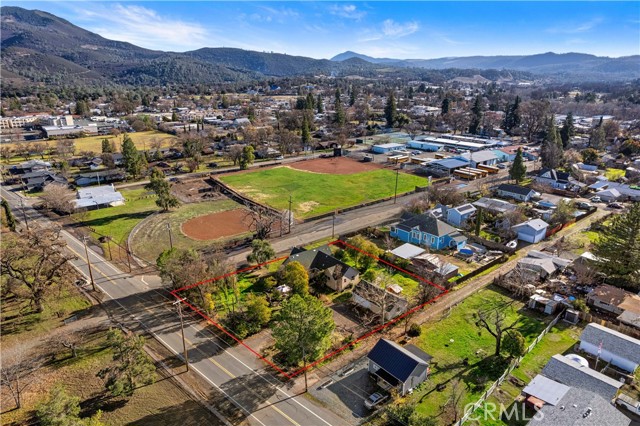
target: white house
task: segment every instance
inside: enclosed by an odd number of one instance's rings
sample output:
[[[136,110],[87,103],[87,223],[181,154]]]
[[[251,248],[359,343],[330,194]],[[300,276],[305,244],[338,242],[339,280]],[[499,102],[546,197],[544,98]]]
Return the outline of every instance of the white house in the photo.
[[[640,340],[631,337],[619,332],[595,323],[590,323],[584,330],[580,338],[580,349],[602,360],[630,373],[634,373],[640,364]]]
[[[547,229],[549,225],[544,221],[540,219],[533,219],[514,226],[512,228],[517,234],[519,240],[531,243],[537,243],[545,238]]]

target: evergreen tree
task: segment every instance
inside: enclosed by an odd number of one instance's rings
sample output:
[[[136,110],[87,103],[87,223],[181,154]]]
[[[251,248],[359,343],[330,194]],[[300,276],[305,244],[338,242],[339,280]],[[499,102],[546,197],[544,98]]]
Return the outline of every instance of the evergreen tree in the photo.
[[[313,95],[314,94],[308,93],[305,100],[305,109],[313,111],[315,107],[315,99]]]
[[[569,112],[566,117],[562,127],[560,131],[560,136],[562,141],[563,149],[568,149],[570,140],[575,134],[575,129],[573,116],[572,112]]]
[[[515,158],[509,170],[509,175],[511,179],[515,180],[517,184],[524,180],[526,176],[527,169],[523,159],[523,153],[521,148],[518,148]]]
[[[355,105],[357,97],[357,92],[355,87],[353,85],[351,88],[350,95],[349,106],[351,106],[351,107]]]
[[[387,122],[387,127],[393,127],[396,121],[397,115],[397,108],[395,98],[393,91],[389,93],[386,105],[384,110],[386,122]]]
[[[247,169],[250,164],[253,164],[255,157],[254,152],[254,148],[250,145],[246,145],[248,146],[243,147],[242,153],[238,161],[240,169],[243,170]]]
[[[469,132],[473,134],[477,134],[479,132],[482,121],[483,115],[483,110],[482,99],[481,95],[478,95],[475,100],[474,104],[471,110],[472,112],[472,117],[471,122],[469,128]]]
[[[599,237],[595,244],[594,254],[598,257],[597,267],[609,277],[624,284],[635,291],[640,290],[640,271],[638,267],[640,263],[640,203],[634,203],[628,212],[618,215],[614,215],[607,226],[601,226],[599,233]]]
[[[318,94],[316,104],[317,108],[317,112],[318,114],[322,114],[324,112],[323,103],[323,102],[321,94]]]
[[[442,102],[441,109],[441,115],[445,115],[449,113],[450,109],[450,101],[449,99],[445,97]]]
[[[121,151],[123,156],[123,164],[127,173],[131,175],[134,179],[141,175],[146,165],[146,159],[137,150],[135,145],[128,134],[124,133],[123,140],[121,147]]]
[[[113,153],[113,146],[109,139],[105,138],[101,141],[101,149],[102,153]]]
[[[171,208],[179,207],[180,203],[179,200],[170,193],[170,184],[166,181],[164,173],[159,169],[153,167],[150,177],[150,182],[145,188],[153,190],[157,196],[156,205],[164,211],[167,211]]]
[[[520,107],[520,99],[517,95],[513,104],[508,105],[505,112],[505,117],[503,123],[503,128],[508,134],[512,134],[513,131],[520,126],[521,122]]]
[[[11,231],[15,231],[16,221],[16,220],[12,212],[8,203],[5,199],[1,199],[1,205],[5,213],[6,223],[7,221],[7,226]]]
[[[257,264],[261,264],[275,257],[275,252],[268,241],[259,239],[254,239],[251,244],[252,248],[252,253],[247,256],[247,261],[252,262]]]
[[[413,99],[414,97],[414,90],[412,86],[410,86],[408,92],[408,99]]]
[[[340,97],[341,97],[341,93],[339,88],[335,91],[335,96],[334,107],[335,113],[334,122],[339,126],[343,126],[346,122],[346,116],[342,104]]]
[[[304,115],[303,118],[301,133],[301,140],[303,147],[307,147],[310,144],[311,140],[309,125],[309,123],[306,115]]]
[[[288,262],[281,272],[280,275],[279,283],[289,286],[294,294],[298,294],[303,296],[308,294],[309,290],[309,277],[308,273],[302,264],[296,261]]]
[[[37,407],[36,416],[42,426],[101,426],[103,423],[99,420],[103,412],[99,411],[90,418],[82,419],[79,417],[80,411],[79,397],[69,396],[61,385],[55,385],[51,391],[49,399]]]
[[[79,115],[83,117],[88,117],[90,114],[90,109],[88,103],[84,100],[80,100],[76,102],[75,114]]]
[[[545,137],[541,149],[541,156],[542,166],[546,168],[554,169],[560,166],[562,163],[563,156],[562,143],[558,136],[558,133],[552,115],[547,121],[547,127]]]

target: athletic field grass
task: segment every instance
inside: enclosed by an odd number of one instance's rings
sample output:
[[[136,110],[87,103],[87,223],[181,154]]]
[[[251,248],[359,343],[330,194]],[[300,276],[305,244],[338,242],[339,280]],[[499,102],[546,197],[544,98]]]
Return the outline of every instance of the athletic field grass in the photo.
[[[269,205],[280,210],[288,209],[290,194],[292,198],[292,209],[296,217],[301,218],[309,217],[360,204],[366,202],[393,196],[397,174],[393,170],[382,169],[353,174],[341,175],[314,173],[283,167],[277,167],[259,171],[227,175],[220,178],[226,184],[255,200]],[[414,190],[416,186],[426,186],[429,182],[424,178],[404,173],[398,173],[398,195]]]

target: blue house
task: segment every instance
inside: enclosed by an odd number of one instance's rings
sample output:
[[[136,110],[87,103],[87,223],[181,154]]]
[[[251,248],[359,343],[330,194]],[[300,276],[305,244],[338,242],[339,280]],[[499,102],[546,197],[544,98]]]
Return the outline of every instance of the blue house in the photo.
[[[454,207],[447,209],[447,222],[452,225],[459,227],[463,226],[477,210],[476,207],[469,203]]]
[[[461,234],[458,230],[444,222],[428,214],[424,214],[414,216],[391,228],[390,235],[405,242],[425,246],[439,250],[448,248],[459,249],[464,248],[467,238]]]

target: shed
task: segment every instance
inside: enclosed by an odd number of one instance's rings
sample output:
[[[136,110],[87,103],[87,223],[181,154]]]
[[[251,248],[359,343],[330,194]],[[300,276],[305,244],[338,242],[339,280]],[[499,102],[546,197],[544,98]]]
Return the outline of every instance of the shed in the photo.
[[[402,245],[391,251],[392,255],[408,260],[425,252],[425,249],[422,248],[409,243],[406,243]]]

